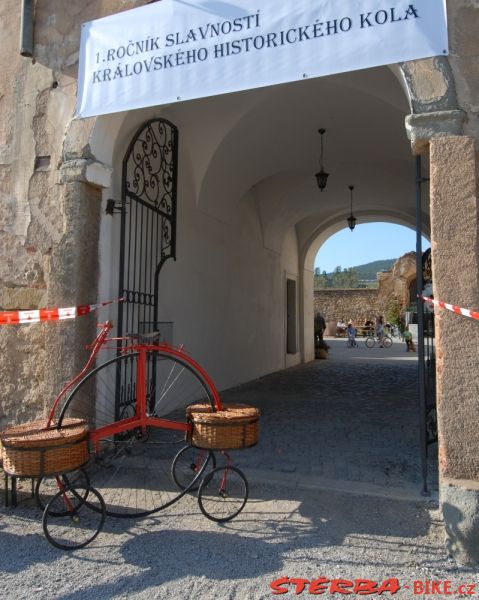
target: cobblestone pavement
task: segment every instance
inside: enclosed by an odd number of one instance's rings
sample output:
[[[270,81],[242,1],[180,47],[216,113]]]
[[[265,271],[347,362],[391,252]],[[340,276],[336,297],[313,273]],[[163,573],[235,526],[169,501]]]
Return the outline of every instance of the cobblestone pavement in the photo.
[[[347,348],[345,339],[328,339],[331,348],[327,360],[319,360],[270,375],[221,394],[224,402],[247,402],[260,408],[261,416],[260,443],[255,447],[235,454],[235,461],[252,477],[302,487],[313,487],[364,492],[395,497],[418,497],[422,489],[417,370],[417,354],[405,353],[405,343],[396,342],[390,349],[376,347],[369,349],[358,339],[358,348]],[[429,480],[432,491],[437,490],[437,465],[432,457]]]

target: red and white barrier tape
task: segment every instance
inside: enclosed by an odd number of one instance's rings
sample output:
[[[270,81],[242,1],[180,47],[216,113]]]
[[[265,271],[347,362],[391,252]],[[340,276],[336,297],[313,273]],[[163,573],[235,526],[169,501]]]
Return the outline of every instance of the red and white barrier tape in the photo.
[[[123,297],[119,299],[95,304],[64,308],[50,308],[34,310],[8,311],[0,311],[0,325],[19,324],[31,324],[46,321],[53,321],[71,319],[85,315],[97,309],[115,302],[122,301]]]
[[[479,312],[467,309],[438,300],[424,296],[418,295],[418,297],[424,301],[431,303],[441,308],[444,308],[455,313],[477,320],[479,320]]]

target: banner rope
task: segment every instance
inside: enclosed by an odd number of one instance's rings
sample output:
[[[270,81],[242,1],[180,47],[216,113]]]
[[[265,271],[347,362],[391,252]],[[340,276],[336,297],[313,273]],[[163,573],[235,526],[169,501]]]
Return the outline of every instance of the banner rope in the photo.
[[[452,312],[477,320],[479,320],[479,312],[464,308],[454,305],[432,298],[423,296],[418,294],[418,298],[422,299],[423,301],[428,302],[432,304],[441,308],[446,309]]]
[[[74,307],[62,308],[47,308],[34,310],[0,311],[0,325],[31,324],[47,321],[54,321],[72,319],[86,315],[97,309],[116,302],[122,302],[124,298],[117,299],[90,305],[82,305]]]

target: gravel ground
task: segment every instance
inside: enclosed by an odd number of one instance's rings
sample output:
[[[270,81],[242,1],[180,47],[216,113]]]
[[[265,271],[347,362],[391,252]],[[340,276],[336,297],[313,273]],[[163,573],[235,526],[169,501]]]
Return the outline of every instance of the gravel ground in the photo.
[[[190,495],[157,516],[135,521],[107,518],[104,529],[98,538],[86,548],[68,554],[49,545],[42,533],[39,510],[24,499],[16,509],[1,509],[0,520],[2,598],[6,600],[33,598],[40,600],[63,599],[157,598],[180,599],[256,599],[274,597],[269,583],[283,576],[311,580],[321,577],[352,580],[363,578],[381,582],[396,577],[402,588],[393,598],[413,598],[413,580],[451,580],[453,590],[460,584],[476,584],[479,595],[479,573],[460,568],[447,556],[443,546],[444,532],[436,505],[316,490],[299,490],[252,482],[250,499],[243,513],[228,525],[218,525],[204,518],[199,511],[196,499]],[[284,597],[294,596],[294,587],[289,587]],[[322,597],[338,598],[343,595],[326,593]],[[452,598],[466,597],[453,593]]]
[[[27,497],[28,481],[16,509],[0,508],[0,566],[3,600],[102,599],[258,599],[274,597],[270,584],[281,577],[302,578],[310,581],[318,578],[383,581],[396,577],[401,587],[397,594],[368,595],[372,597],[414,599],[414,581],[451,581],[450,598],[474,597],[456,592],[460,584],[475,584],[475,596],[479,595],[479,572],[458,567],[444,550],[444,529],[435,498],[428,502],[420,496],[420,460],[416,392],[416,356],[405,353],[403,345],[395,344],[391,350],[346,349],[345,340],[332,340],[329,358],[274,374],[223,394],[226,401],[247,401],[262,409],[260,444],[235,456],[250,481],[250,498],[244,511],[231,523],[219,526],[201,515],[195,496],[187,496],[157,516],[135,521],[107,518],[103,532],[89,547],[68,554],[49,545],[42,532],[40,512]],[[290,585],[282,597],[296,596],[294,585]],[[343,594],[325,592],[322,598],[342,598]],[[307,589],[299,595],[310,597]]]

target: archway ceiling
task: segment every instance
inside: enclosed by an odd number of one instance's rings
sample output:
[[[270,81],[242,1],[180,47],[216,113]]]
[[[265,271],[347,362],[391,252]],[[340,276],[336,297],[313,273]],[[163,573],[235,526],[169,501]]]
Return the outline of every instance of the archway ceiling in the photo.
[[[349,184],[355,185],[353,211],[359,219],[375,220],[381,218],[413,225],[415,216],[414,161],[403,120],[410,111],[407,98],[400,83],[389,68],[384,67],[200,100],[175,106],[174,117],[187,133],[200,209],[227,221],[233,219],[236,206],[246,194],[253,193],[256,198],[266,246],[278,251],[285,232],[294,225],[305,242],[326,223],[328,228],[345,220],[349,213]],[[331,174],[325,192],[319,193],[314,175],[319,169],[320,137],[317,130],[321,127],[327,128],[324,137],[324,167]]]

